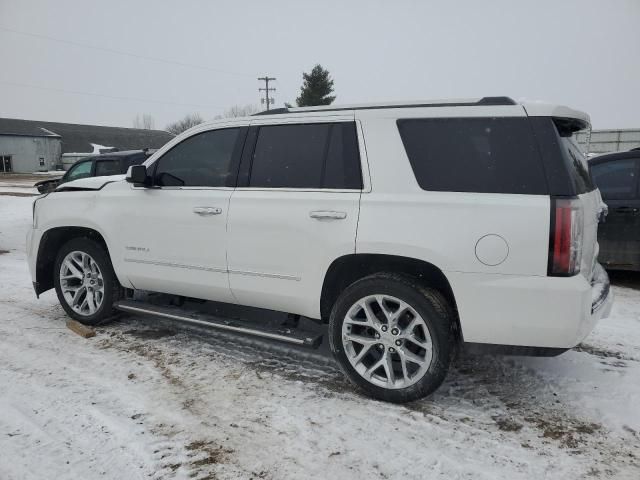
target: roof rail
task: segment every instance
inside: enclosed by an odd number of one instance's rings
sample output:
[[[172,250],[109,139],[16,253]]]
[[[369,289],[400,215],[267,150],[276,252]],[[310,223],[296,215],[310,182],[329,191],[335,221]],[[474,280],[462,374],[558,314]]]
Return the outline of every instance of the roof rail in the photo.
[[[505,96],[495,96],[493,97],[484,97],[478,100],[475,99],[467,100],[414,102],[403,102],[392,103],[394,102],[375,104],[339,105],[334,107],[330,106],[305,107],[291,108],[285,107],[259,112],[252,115],[254,116],[284,114],[339,111],[352,110],[363,110],[393,108],[437,107],[470,106],[487,106],[516,105],[515,101],[509,97]]]

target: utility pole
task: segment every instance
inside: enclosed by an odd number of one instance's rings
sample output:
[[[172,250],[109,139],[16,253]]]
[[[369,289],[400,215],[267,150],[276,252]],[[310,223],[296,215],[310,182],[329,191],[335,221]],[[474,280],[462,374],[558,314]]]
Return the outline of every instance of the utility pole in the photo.
[[[270,97],[270,93],[277,90],[269,87],[269,81],[276,80],[276,78],[266,75],[263,77],[259,77],[258,80],[265,82],[265,88],[259,88],[259,91],[265,91],[265,98],[261,100],[263,104],[266,104],[266,108],[267,112],[270,108],[270,105],[274,103],[274,98]]]

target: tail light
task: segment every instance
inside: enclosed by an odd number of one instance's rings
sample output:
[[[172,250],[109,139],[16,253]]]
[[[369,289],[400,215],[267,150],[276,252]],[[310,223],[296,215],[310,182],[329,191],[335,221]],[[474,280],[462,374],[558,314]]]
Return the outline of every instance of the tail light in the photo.
[[[582,254],[583,226],[583,211],[581,201],[577,198],[552,198],[551,209],[549,254],[548,267],[548,276],[572,276],[579,273]]]

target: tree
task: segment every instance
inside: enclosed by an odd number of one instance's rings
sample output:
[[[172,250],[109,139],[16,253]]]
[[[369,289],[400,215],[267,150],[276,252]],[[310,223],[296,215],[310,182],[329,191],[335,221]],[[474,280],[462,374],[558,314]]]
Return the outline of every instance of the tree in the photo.
[[[150,129],[148,130],[154,129],[155,123],[153,118],[150,114],[146,114],[146,113],[141,115],[137,114],[133,121],[133,127],[139,129]]]
[[[252,104],[248,104],[243,106],[237,105],[232,106],[221,115],[216,116],[215,119],[232,118],[249,116],[253,114],[258,112],[258,107]]]
[[[204,119],[197,113],[186,114],[186,116],[180,120],[174,122],[167,125],[165,129],[168,132],[177,135],[195,126],[204,122]]]
[[[297,105],[301,107],[304,106],[329,105],[334,101],[336,97],[330,95],[334,90],[333,88],[334,82],[331,78],[328,70],[323,69],[321,65],[317,64],[310,73],[303,73],[303,84],[300,95],[296,100]]]

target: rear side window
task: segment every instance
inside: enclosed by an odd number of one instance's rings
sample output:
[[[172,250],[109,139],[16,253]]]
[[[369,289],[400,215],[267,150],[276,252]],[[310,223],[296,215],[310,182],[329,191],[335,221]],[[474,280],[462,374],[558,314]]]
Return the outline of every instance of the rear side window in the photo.
[[[101,176],[116,175],[122,173],[120,170],[120,164],[119,160],[115,159],[109,160],[100,160],[96,161],[95,172],[95,176]]]
[[[260,127],[253,155],[249,186],[262,188],[361,189],[362,183],[356,131],[354,122],[323,124],[319,123],[309,124],[295,124],[266,126]]]
[[[600,190],[605,200],[626,199],[631,199],[636,197],[637,178],[637,164],[635,159],[626,159],[597,164],[592,166],[591,171],[593,181]]]
[[[154,184],[160,186],[188,186],[225,187],[230,174],[232,158],[239,131],[238,127],[204,132],[185,139],[163,155],[156,163],[156,168],[154,178]]]
[[[493,118],[447,118],[398,120],[398,126],[402,140],[418,183],[422,189],[432,191],[527,194],[548,194],[548,188],[533,134],[526,118],[512,117]]]

